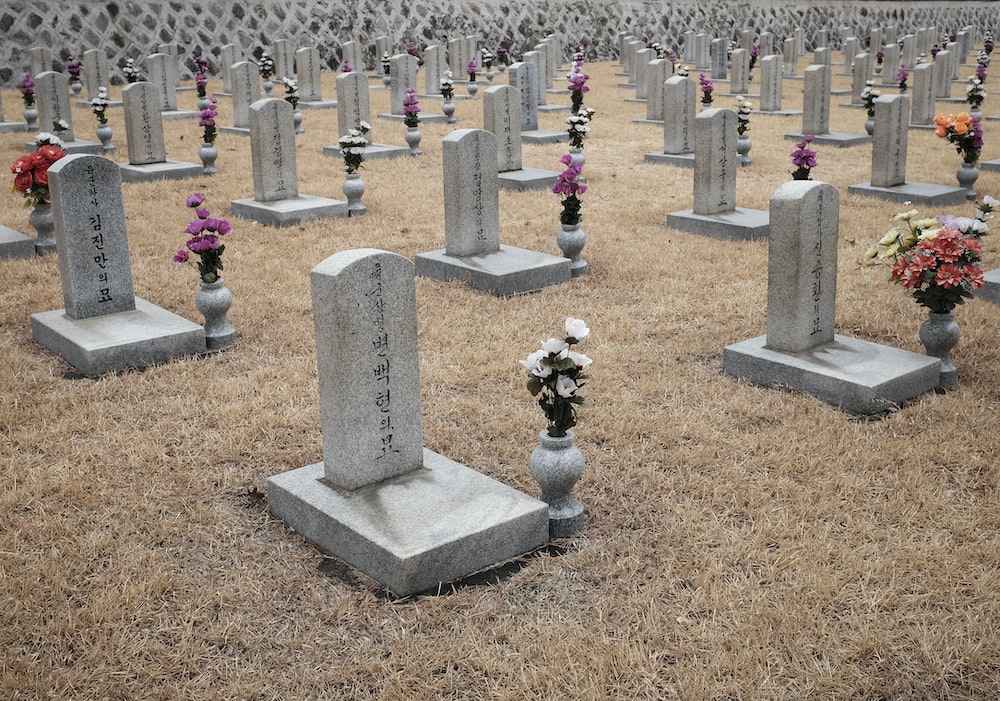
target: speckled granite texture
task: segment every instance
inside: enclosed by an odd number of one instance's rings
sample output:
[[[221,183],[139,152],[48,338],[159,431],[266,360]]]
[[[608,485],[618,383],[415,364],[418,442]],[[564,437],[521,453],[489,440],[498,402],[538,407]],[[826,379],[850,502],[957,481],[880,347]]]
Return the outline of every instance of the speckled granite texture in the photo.
[[[178,41],[188,53],[197,48],[217,59],[220,45],[235,42],[245,54],[284,36],[298,46],[318,46],[324,65],[333,69],[340,63],[340,43],[354,38],[364,43],[371,70],[375,36],[388,35],[400,51],[408,40],[422,46],[465,35],[477,35],[484,44],[506,43],[518,55],[552,32],[562,37],[565,45],[581,40],[593,60],[615,56],[615,33],[621,30],[671,46],[678,46],[681,33],[690,28],[728,37],[745,28],[773,32],[779,39],[798,26],[805,28],[809,48],[818,28],[829,28],[835,41],[842,25],[856,28],[861,35],[871,26],[892,24],[907,31],[926,25],[945,31],[972,25],[979,42],[986,27],[1000,25],[1000,2],[970,0],[965,2],[894,1],[720,0],[705,2],[658,0],[522,0],[516,3],[505,0],[258,0],[176,0],[168,2],[72,2],[68,0],[7,0],[0,5],[0,84],[11,87],[27,64],[26,49],[36,45],[50,46],[57,56],[69,52],[79,55],[88,48],[104,48],[114,68],[128,57],[138,58],[154,51],[157,44]]]

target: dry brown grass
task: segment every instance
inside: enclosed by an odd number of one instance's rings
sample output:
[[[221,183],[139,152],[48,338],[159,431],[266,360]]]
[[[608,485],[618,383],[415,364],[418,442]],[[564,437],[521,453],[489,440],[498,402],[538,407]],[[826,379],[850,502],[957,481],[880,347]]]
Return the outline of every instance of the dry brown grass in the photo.
[[[584,207],[591,275],[529,296],[501,300],[455,285],[417,280],[425,441],[430,448],[534,494],[526,464],[542,419],[528,396],[517,360],[574,314],[591,324],[593,373],[578,438],[589,464],[576,493],[588,505],[588,526],[560,555],[543,552],[506,580],[395,602],[364,577],[331,578],[318,568],[324,556],[245,495],[271,475],[322,459],[308,272],[336,251],[368,245],[412,255],[443,246],[440,125],[424,125],[424,158],[366,163],[368,217],[273,230],[240,220],[226,255],[226,281],[238,299],[230,315],[242,334],[234,351],[95,380],[77,379],[68,365],[31,342],[27,315],[62,306],[55,257],[0,263],[1,498],[0,502],[0,697],[17,699],[633,699],[987,699],[1000,695],[1000,566],[996,408],[1000,393],[997,307],[977,300],[960,309],[959,387],[923,397],[883,420],[860,420],[804,395],[759,389],[721,373],[722,347],[765,331],[767,244],[718,241],[665,229],[666,213],[691,206],[691,171],[642,164],[642,153],[662,148],[660,129],[630,123],[644,114],[607,63],[590,65],[596,121],[586,152],[589,184]],[[842,190],[837,331],[917,351],[921,310],[858,259],[899,206],[845,195],[847,185],[868,179],[869,149],[820,148],[818,176]],[[187,219],[184,196],[201,190],[214,213],[252,192],[248,141],[223,135],[218,176],[181,183],[124,185],[137,294],[193,320],[196,274],[168,262]],[[754,166],[739,173],[739,205],[762,210],[790,169],[783,133],[800,130],[800,118],[753,115]],[[500,193],[504,242],[556,254],[558,200],[551,193]],[[308,112],[297,150],[302,193],[338,196],[342,164],[320,154],[336,137],[334,112]],[[952,184],[958,156],[927,132],[910,132],[909,175],[913,179]],[[199,135],[190,123],[167,122],[169,157],[193,161]],[[555,169],[564,146],[525,147],[526,165]],[[4,224],[27,231],[27,211],[9,194],[1,202]],[[835,108],[834,131],[861,131],[863,112]],[[458,127],[481,125],[481,102],[461,101]],[[375,140],[402,144],[402,125],[378,120]],[[0,138],[4,163],[22,152],[23,134]],[[81,109],[74,114],[79,134],[92,139],[93,117]],[[1000,196],[1000,175],[984,173],[980,190]],[[786,106],[801,101],[799,83],[785,82]],[[110,115],[124,160],[122,111]],[[386,110],[387,96],[375,91],[372,112]],[[560,129],[562,116],[547,115],[542,125]],[[988,133],[984,158],[1000,156]],[[16,112],[16,94],[6,92],[8,114]]]

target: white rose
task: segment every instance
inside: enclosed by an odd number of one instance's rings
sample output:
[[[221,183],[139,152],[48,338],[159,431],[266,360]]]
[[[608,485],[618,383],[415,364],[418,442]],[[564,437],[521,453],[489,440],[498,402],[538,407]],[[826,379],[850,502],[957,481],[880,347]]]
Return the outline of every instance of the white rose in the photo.
[[[557,394],[562,397],[567,398],[571,397],[577,389],[577,386],[573,380],[565,376],[561,376],[557,379],[555,389]]]
[[[581,371],[586,371],[592,362],[592,359],[583,354],[577,353],[573,351],[568,351],[567,356]]]
[[[569,346],[564,340],[552,337],[542,344],[542,348],[546,354],[561,354],[568,350]]]
[[[589,335],[590,330],[583,320],[572,317],[567,317],[565,324],[565,329],[567,336],[574,338],[581,341]]]

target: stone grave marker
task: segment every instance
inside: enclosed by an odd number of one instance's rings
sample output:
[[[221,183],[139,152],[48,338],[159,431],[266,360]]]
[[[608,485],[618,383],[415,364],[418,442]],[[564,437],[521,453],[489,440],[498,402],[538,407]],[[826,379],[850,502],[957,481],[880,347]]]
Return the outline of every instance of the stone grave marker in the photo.
[[[693,30],[689,29],[683,33],[683,47],[682,54],[683,58],[686,63],[694,63],[697,51],[695,46],[697,33]]]
[[[749,55],[747,50],[741,48],[733,50],[730,58],[731,70],[730,90],[732,94],[746,97],[749,93]]]
[[[911,127],[924,127],[932,129],[935,127],[933,120],[935,115],[936,105],[934,82],[934,64],[925,63],[917,65],[912,72],[910,97],[912,106],[909,122]]]
[[[260,77],[258,65],[251,61],[240,61],[233,65],[231,71],[233,114],[233,125],[220,127],[220,132],[240,135],[249,136],[250,106],[260,100]]]
[[[161,119],[180,119],[197,118],[200,113],[196,110],[178,110],[177,105],[177,74],[176,61],[166,54],[154,53],[147,57],[145,64],[146,74],[150,83],[156,86],[159,97],[159,109],[161,113]]]
[[[181,90],[180,83],[181,68],[180,65],[180,48],[178,44],[173,43],[158,44],[157,52],[167,56],[167,69],[170,74],[170,81],[176,90]]]
[[[727,80],[728,40],[720,38],[712,40],[710,47],[711,69],[711,78],[714,80]]]
[[[682,231],[723,239],[752,239],[766,237],[768,230],[768,213],[764,211],[736,208],[736,176],[740,160],[736,150],[737,132],[737,117],[735,111],[724,109],[708,109],[699,113],[694,120],[695,155],[694,166],[693,209],[670,213],[667,218],[667,226]]]
[[[959,67],[961,63],[964,63],[964,58],[959,55],[959,44],[956,42],[949,42],[945,45],[945,49],[949,54],[949,65],[952,80],[959,80]],[[949,97],[950,95],[950,85],[949,87]]]
[[[311,273],[313,315],[315,324],[324,461],[270,477],[267,486],[269,509],[296,532],[380,582],[399,597],[430,589],[539,547],[549,538],[548,505],[423,447],[414,267],[404,256],[372,249],[342,251],[321,262]]]
[[[793,34],[796,41],[796,46],[797,56],[804,56],[806,52],[805,33],[805,29],[802,27],[797,27],[793,29]]]
[[[871,74],[870,67],[870,54],[866,53],[860,53],[854,57],[854,67],[852,75],[852,80],[851,105],[858,106],[864,105],[861,95]]]
[[[952,72],[952,68],[950,59],[951,55],[949,51],[943,50],[937,54],[932,63],[934,84],[934,93],[937,99],[947,99],[951,97]]]
[[[520,122],[521,98],[517,89],[509,85],[489,87],[483,94],[484,130],[496,136],[498,177],[499,186],[506,189],[521,190],[549,189],[554,183],[559,173],[553,171],[523,167]]]
[[[712,39],[711,35],[704,33],[698,33],[695,37],[695,68],[698,70],[710,70],[711,66],[710,51],[710,43]]]
[[[454,78],[458,80],[467,75],[467,64],[471,57],[467,55],[465,39],[452,39],[448,41],[448,64]]]
[[[381,73],[381,67],[380,62],[383,56],[387,54],[391,57],[394,53],[391,39],[388,36],[382,35],[375,38],[375,57],[376,69]]]
[[[652,59],[647,67],[646,80],[646,118],[642,120],[633,120],[637,122],[662,124],[665,108],[663,92],[665,81],[671,77],[670,64],[667,59]]]
[[[276,39],[272,45],[272,55],[275,66],[275,76],[278,81],[285,77],[291,77],[296,74],[293,63],[293,56],[296,55],[291,41],[287,39]]]
[[[236,48],[234,44],[226,44],[221,47],[220,52],[220,70],[223,82],[223,95],[227,96],[232,94],[232,68],[238,62]]]
[[[53,71],[53,53],[50,47],[46,46],[36,46],[29,49],[28,55],[30,69],[32,76],[37,76],[44,72]]]
[[[804,135],[814,135],[814,144],[841,147],[851,147],[871,142],[871,137],[866,134],[837,133],[829,131],[831,87],[831,68],[825,65],[811,65],[806,68],[803,78],[803,95],[802,132],[785,134],[787,140],[800,141]]]
[[[495,135],[483,130],[459,129],[444,138],[442,152],[444,179],[445,229],[446,249],[419,254],[415,258],[416,274],[440,280],[464,282],[479,290],[505,297],[568,281],[571,276],[569,259],[500,244],[497,157],[498,149]]]
[[[909,95],[882,95],[875,100],[875,111],[873,141],[871,181],[848,187],[848,194],[856,194],[899,202],[908,202],[921,205],[944,206],[962,204],[966,199],[966,190],[962,187],[953,187],[917,182],[906,182],[906,165],[908,142],[908,125],[910,110]]]
[[[646,101],[648,94],[648,86],[649,64],[655,57],[655,52],[651,49],[646,48],[641,50],[636,53],[636,76],[635,87],[636,91],[635,100],[640,101]]]
[[[429,96],[441,95],[440,81],[447,69],[446,54],[444,47],[435,44],[426,47],[424,54],[425,88],[425,94]]]
[[[761,72],[760,114],[785,115],[796,115],[801,114],[801,110],[782,109],[782,58],[777,55],[767,55],[760,60]]]
[[[832,55],[829,49],[825,47],[817,47],[814,52],[814,55],[812,63],[814,65],[825,65],[829,67],[832,66]]]
[[[135,296],[129,252],[119,165],[104,157],[78,154],[59,159],[49,170],[64,309],[31,315],[32,336],[37,343],[61,356],[83,374],[91,377],[132,368],[141,368],[175,358],[203,353],[206,349],[205,335],[202,327]]]
[[[816,48],[821,48],[828,49],[830,46],[830,36],[829,29],[826,28],[822,28],[817,30]]]
[[[537,55],[531,58],[538,63],[541,90],[541,94],[544,96],[547,90],[551,89],[553,85],[553,75],[549,61],[549,48],[547,44],[543,43],[538,43],[533,48],[533,52]],[[477,64],[479,63],[477,56]]]
[[[911,34],[903,36],[903,45],[901,51],[900,61],[909,71],[915,67],[917,55],[916,37]],[[897,64],[893,72],[894,74],[899,67]]]
[[[869,39],[868,52],[873,54],[886,43],[883,37],[883,30],[879,27],[872,27],[869,33]]]
[[[352,70],[361,73],[365,72],[365,65],[363,53],[363,48],[359,42],[351,40],[343,43],[342,48],[341,62],[347,61]]]
[[[408,54],[401,54],[391,57],[390,68],[390,114],[403,116],[403,104],[408,88],[417,89],[417,67],[415,57]]]
[[[82,56],[84,85],[87,91],[87,101],[78,101],[78,106],[90,107],[90,100],[97,97],[100,87],[111,87],[110,65],[105,51],[97,49],[91,49],[84,52]],[[114,104],[121,105],[116,100]]]
[[[203,165],[167,160],[162,119],[158,101],[162,98],[159,87],[150,82],[142,81],[126,85],[122,90],[128,157],[128,163],[120,165],[122,180],[128,182],[146,182],[165,179],[180,179],[200,176],[203,171]]]
[[[697,84],[692,78],[680,76],[672,76],[665,81],[662,95],[663,111],[663,153],[646,153],[644,159],[648,163],[659,163],[690,168],[694,165],[694,120],[699,108]]]
[[[540,130],[538,120],[538,101],[537,93],[542,92],[537,78],[538,74],[538,64],[526,61],[513,63],[508,70],[508,84],[518,90],[521,98],[521,138],[523,143],[538,144],[558,143],[568,141],[568,133],[564,131]]]
[[[272,226],[285,227],[315,219],[349,216],[347,202],[301,194],[298,188],[293,109],[290,103],[277,97],[256,101],[250,108],[250,136],[254,191],[254,199],[233,200],[230,206],[234,215]]]
[[[547,104],[545,86],[543,75],[546,70],[545,53],[539,51],[533,50],[524,52],[522,60],[526,63],[530,63],[535,66],[535,70],[533,74],[537,86],[532,95],[536,101],[536,105],[540,108]],[[637,68],[640,59],[637,52],[634,58],[634,64]]]
[[[65,122],[67,127],[58,137],[64,142],[63,149],[67,154],[98,154],[102,152],[101,143],[75,139],[67,75],[51,71],[46,71],[34,76],[36,105],[38,112],[39,131],[54,133],[53,124],[59,121]],[[28,151],[37,150],[37,143],[32,141],[25,145]]]
[[[842,75],[850,75],[852,71],[851,67],[853,59],[859,52],[860,41],[857,37],[851,36],[844,40],[843,47],[843,61],[844,67],[842,71]]]
[[[347,73],[341,73],[336,77],[338,130],[336,136],[347,134],[349,129],[354,128],[363,121],[371,124],[368,77],[358,70]],[[394,158],[409,155],[409,148],[405,146],[395,146],[372,142],[374,127],[365,135],[369,142],[365,154],[365,160],[380,158]],[[324,155],[342,159],[342,152],[338,143],[323,148]]]
[[[775,53],[774,46],[774,35],[770,32],[762,32],[759,36],[758,43],[761,56],[771,55]]]
[[[741,29],[738,33],[738,48],[749,52],[753,45],[753,32],[748,29]]]
[[[797,40],[793,36],[784,40],[782,48],[782,60],[786,78],[797,77],[798,45]]]
[[[724,348],[724,372],[766,387],[782,386],[799,390],[852,413],[867,414],[883,413],[937,386],[940,369],[939,359],[834,334],[839,210],[839,193],[833,185],[814,181],[793,181],[782,184],[771,198],[766,335]]]
[[[324,100],[322,93],[322,83],[321,62],[319,50],[315,47],[302,47],[295,52],[295,63],[297,70],[297,77],[299,98],[298,109],[328,109],[335,108],[338,103],[334,100]]]
[[[645,48],[645,44],[638,40],[634,39],[626,45],[626,60],[625,71],[628,77],[628,83],[619,85],[622,87],[634,87],[636,76],[636,55],[639,50]]]
[[[6,121],[3,110],[2,97],[0,97],[0,134],[6,133],[28,131],[27,124],[23,120],[13,121]]]
[[[896,43],[886,44],[884,51],[882,77],[882,84],[885,86],[893,86],[898,85],[896,78],[900,63],[900,48]]]

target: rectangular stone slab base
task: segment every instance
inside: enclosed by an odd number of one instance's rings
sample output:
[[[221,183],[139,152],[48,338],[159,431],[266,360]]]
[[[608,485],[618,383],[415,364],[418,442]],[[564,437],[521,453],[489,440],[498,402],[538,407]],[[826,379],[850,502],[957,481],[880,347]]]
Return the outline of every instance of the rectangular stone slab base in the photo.
[[[811,395],[851,413],[866,415],[878,414],[902,405],[907,401],[938,386],[940,373],[940,359],[861,340],[835,335],[833,342],[803,353],[784,353],[765,348],[766,336],[761,336],[725,347],[723,357],[724,372],[765,387],[788,387]]]
[[[830,132],[823,134],[814,135],[813,143],[819,145],[827,145],[842,148],[847,148],[872,143],[872,137],[866,134],[853,134],[845,133]],[[798,133],[790,133],[784,135],[785,140],[798,141],[802,140],[804,134]]]
[[[198,177],[203,174],[203,166],[192,163],[168,160],[158,163],[135,165],[125,163],[120,165],[121,174],[123,182],[149,182],[167,179],[171,180]]]
[[[111,372],[144,367],[206,352],[205,332],[203,327],[137,297],[135,310],[82,319],[74,319],[66,315],[64,309],[33,314],[31,318],[32,337],[37,343],[62,357],[84,375],[94,377]]]
[[[925,183],[907,182],[901,185],[890,187],[880,187],[874,186],[869,182],[849,186],[847,193],[883,199],[895,202],[908,202],[915,205],[934,206],[948,206],[966,203],[966,192],[964,188]]]
[[[304,221],[326,218],[348,217],[348,202],[315,196],[299,195],[298,197],[266,202],[258,202],[252,198],[231,201],[231,208],[233,215],[269,226],[284,227],[293,226]]]
[[[644,154],[644,162],[654,164],[663,164],[690,168],[694,167],[694,153],[682,154],[669,154],[661,152],[653,152]]]
[[[423,468],[399,477],[352,491],[338,490],[325,482],[323,462],[270,477],[266,486],[270,512],[311,542],[374,578],[397,595],[404,596],[435,588],[439,583],[453,581],[500,562],[534,550],[545,543],[548,537],[548,505],[425,448]]]
[[[501,172],[497,175],[500,188],[518,191],[537,190],[549,189],[555,182],[558,176],[558,172],[541,169],[529,168],[524,168],[516,170]]]
[[[711,215],[696,214],[690,209],[668,214],[666,225],[675,229],[719,239],[740,240],[749,240],[766,238],[769,231],[769,215],[768,211],[737,208],[733,211]]]
[[[415,275],[445,281],[458,281],[466,283],[475,289],[503,297],[534,291],[550,285],[558,284],[571,280],[570,259],[523,249],[502,245],[498,251],[475,256],[460,257],[448,255],[444,249],[415,255]]]
[[[36,255],[35,244],[35,239],[0,224],[0,259],[19,259],[32,258]]]

